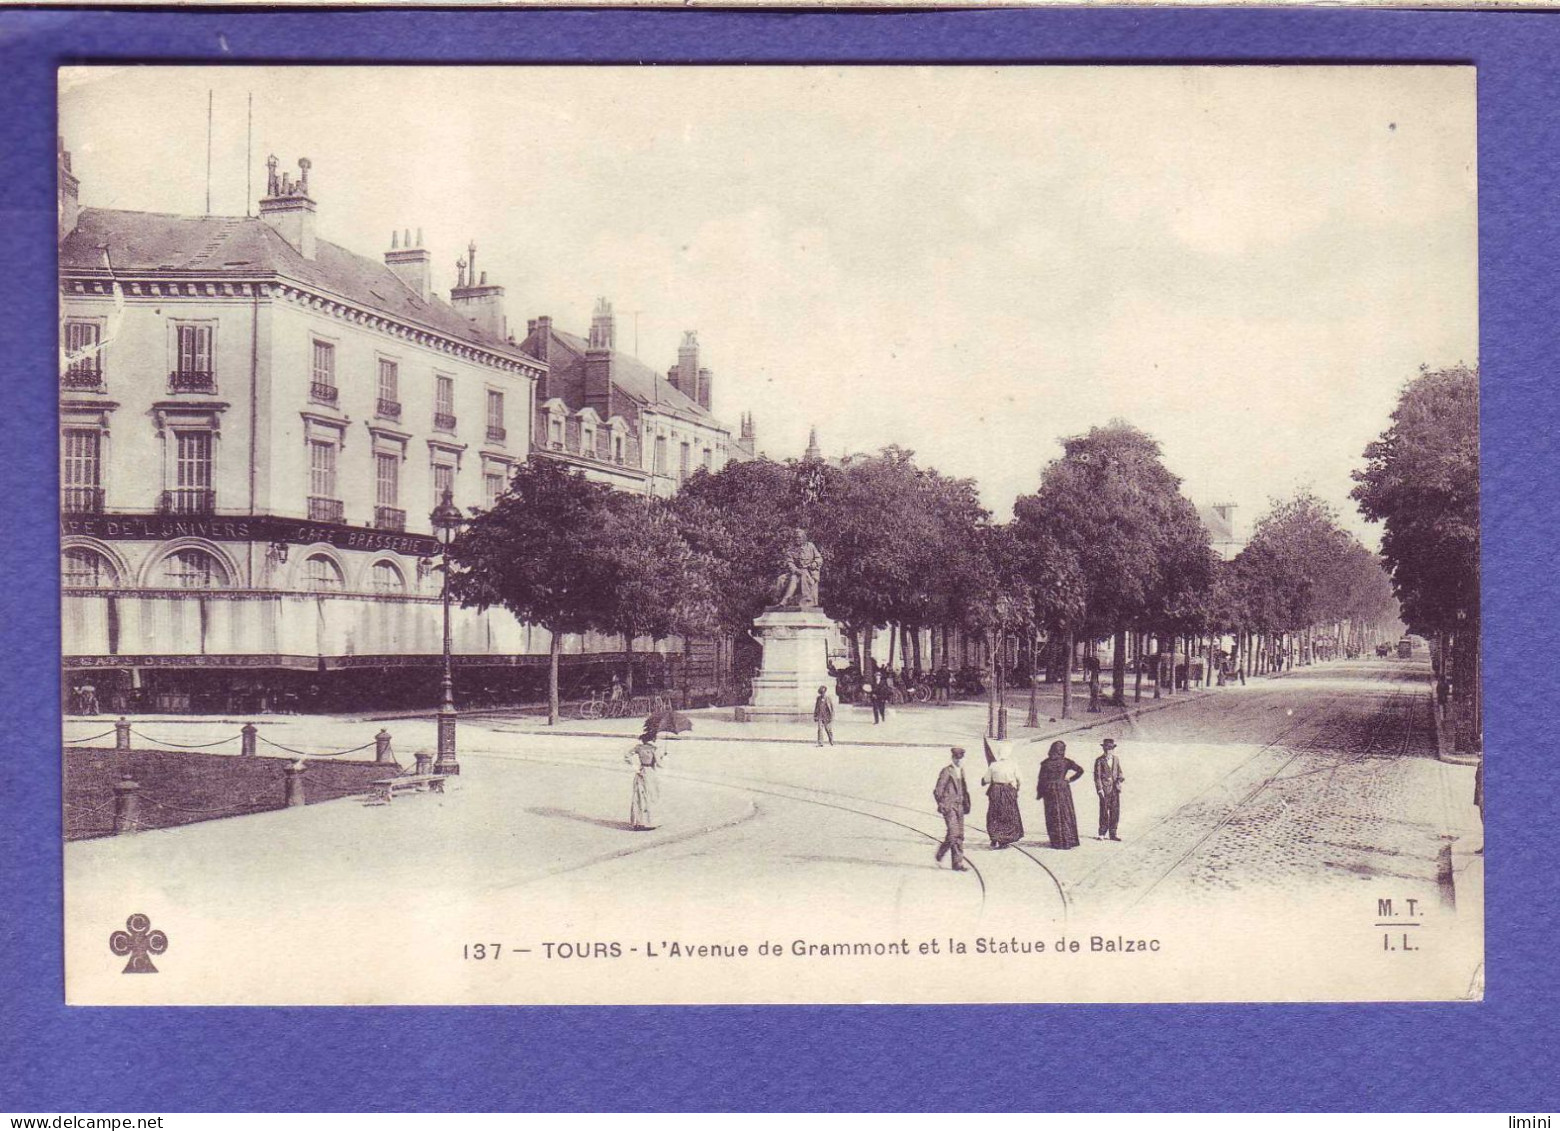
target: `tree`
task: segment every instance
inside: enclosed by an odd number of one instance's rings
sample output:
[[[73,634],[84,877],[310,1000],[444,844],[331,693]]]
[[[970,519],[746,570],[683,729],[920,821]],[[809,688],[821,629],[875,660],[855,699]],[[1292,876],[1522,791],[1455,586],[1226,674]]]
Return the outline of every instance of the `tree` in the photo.
[[[1092,638],[1114,635],[1113,696],[1119,703],[1124,697],[1126,636],[1128,629],[1168,617],[1170,602],[1189,585],[1206,584],[1208,536],[1190,502],[1180,493],[1180,481],[1164,467],[1158,442],[1123,420],[1063,440],[1064,455],[1046,467],[1038,493],[1018,499],[1014,509],[1021,536],[1030,544],[1047,538],[1075,564],[1082,592],[1082,616],[1075,626]]]
[[[1478,370],[1460,366],[1443,371],[1424,371],[1404,388],[1388,429],[1365,449],[1366,465],[1353,474],[1357,485],[1352,493],[1367,520],[1384,523],[1382,548],[1407,625],[1414,631],[1428,636],[1479,619],[1479,561]]]
[[[692,551],[706,561],[717,624],[729,633],[745,633],[769,601],[769,593],[791,533],[799,521],[800,498],[794,490],[793,472],[787,465],[766,459],[728,463],[718,472],[699,471],[689,478],[672,502],[672,512],[682,536]]]
[[[1442,370],[1424,370],[1403,389],[1387,430],[1364,450],[1365,466],[1354,473],[1354,496],[1367,520],[1383,523],[1382,549],[1405,622],[1416,634],[1451,637],[1456,745],[1462,751],[1481,747],[1478,659],[1480,630],[1478,369],[1460,365]]]
[[[1336,510],[1307,490],[1287,500],[1276,500],[1254,526],[1252,536],[1241,555],[1247,561],[1249,578],[1254,584],[1260,627],[1271,632],[1294,632],[1328,619],[1338,570],[1355,540],[1339,527]]]
[[[716,631],[719,620],[710,555],[694,550],[685,539],[672,507],[662,500],[615,493],[604,517],[603,544],[607,574],[601,625],[623,636],[629,659],[628,692],[632,694],[634,640],[643,635],[658,641],[672,635],[686,636]]]
[[[550,633],[549,724],[555,726],[559,713],[559,663],[563,635],[604,627],[609,617],[615,560],[607,538],[609,517],[618,498],[612,490],[552,461],[531,459],[517,468],[506,491],[490,509],[475,516],[450,547],[452,594],[465,606],[506,608],[521,621],[540,625]]]

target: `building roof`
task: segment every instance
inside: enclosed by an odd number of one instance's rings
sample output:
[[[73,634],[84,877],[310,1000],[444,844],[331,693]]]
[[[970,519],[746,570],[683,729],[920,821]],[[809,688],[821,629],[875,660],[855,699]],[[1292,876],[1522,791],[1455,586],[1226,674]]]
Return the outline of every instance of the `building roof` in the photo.
[[[717,428],[724,427],[710,411],[672,385],[667,378],[633,356],[614,350],[612,354],[612,380],[617,387],[648,410]],[[589,347],[587,340],[553,327],[551,339],[582,360]],[[548,354],[549,364],[558,367],[550,345]]]
[[[227,272],[244,275],[279,275],[451,337],[511,355],[524,356],[515,345],[483,332],[441,298],[422,299],[387,266],[322,239],[316,239],[316,259],[306,259],[265,221],[257,217],[193,216],[86,207],[59,249],[61,271],[105,271],[104,247],[115,272],[163,272],[202,275]]]

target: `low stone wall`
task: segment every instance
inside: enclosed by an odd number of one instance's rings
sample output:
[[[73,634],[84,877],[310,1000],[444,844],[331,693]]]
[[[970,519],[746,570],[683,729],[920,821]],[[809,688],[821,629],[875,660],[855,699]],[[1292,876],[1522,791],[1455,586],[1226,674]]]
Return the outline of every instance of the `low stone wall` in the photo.
[[[127,779],[133,784],[136,829],[163,828],[284,808],[288,797],[288,769],[295,759],[260,756],[247,757],[145,749],[126,751],[85,747],[66,747],[64,765],[64,832],[66,841],[114,835],[116,794]],[[395,764],[312,758],[304,760],[303,793],[305,804],[368,793],[370,782],[398,773]]]

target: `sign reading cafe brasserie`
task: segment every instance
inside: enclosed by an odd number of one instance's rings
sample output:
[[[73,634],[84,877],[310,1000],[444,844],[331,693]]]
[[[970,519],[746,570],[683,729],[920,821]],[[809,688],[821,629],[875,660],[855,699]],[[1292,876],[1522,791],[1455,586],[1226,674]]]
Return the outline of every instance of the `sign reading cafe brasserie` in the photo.
[[[283,542],[298,545],[323,543],[344,549],[395,552],[415,556],[430,556],[440,552],[436,539],[425,536],[266,516],[228,518],[212,517],[72,514],[61,516],[61,535],[114,539],[159,540],[192,536],[216,541]]]

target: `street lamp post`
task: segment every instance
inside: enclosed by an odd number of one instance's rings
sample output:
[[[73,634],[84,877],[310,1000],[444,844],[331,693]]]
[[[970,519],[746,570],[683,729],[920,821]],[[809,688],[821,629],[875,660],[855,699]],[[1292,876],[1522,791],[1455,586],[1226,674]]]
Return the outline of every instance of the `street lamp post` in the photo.
[[[450,577],[450,546],[461,523],[460,510],[453,504],[451,491],[446,488],[438,505],[430,515],[430,521],[443,549],[442,611],[443,617],[441,703],[437,713],[437,756],[434,766],[434,773],[456,775],[460,774],[456,745],[457,714],[453,700]]]

